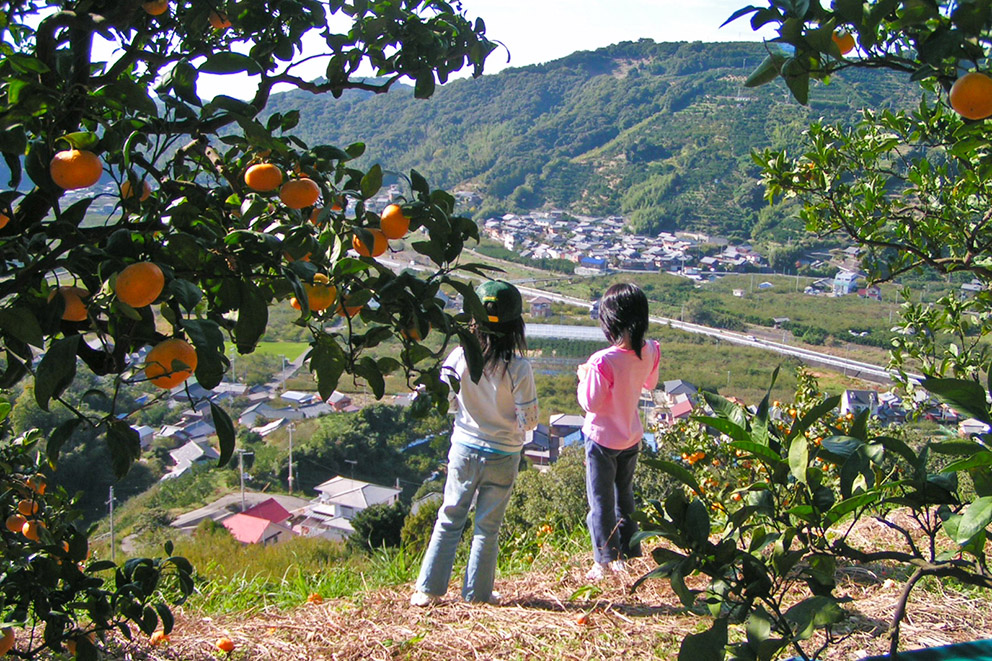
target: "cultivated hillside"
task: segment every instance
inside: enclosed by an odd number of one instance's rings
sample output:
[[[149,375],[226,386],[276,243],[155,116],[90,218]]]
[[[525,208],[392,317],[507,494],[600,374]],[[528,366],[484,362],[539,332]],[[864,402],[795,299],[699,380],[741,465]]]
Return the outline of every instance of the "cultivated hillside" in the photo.
[[[812,118],[852,122],[862,108],[910,107],[918,89],[893,74],[850,70],[813,89],[811,107],[796,104],[780,81],[755,89],[744,88],[744,80],[765,55],[762,43],[659,43],[643,40],[575,54],[550,63],[513,69],[475,79],[452,81],[428,100],[414,100],[411,88],[394,88],[390,94],[349,93],[338,100],[300,92],[278,95],[270,108],[276,112],[302,108],[297,134],[310,143],[367,143],[369,153],[388,170],[406,172],[413,167],[440,186],[476,190],[488,198],[480,212],[556,207],[587,214],[624,214],[638,230],[702,229],[739,239],[785,237],[803,231],[794,221],[782,223],[789,213],[768,212],[749,152],[768,147],[798,149],[801,133]]]

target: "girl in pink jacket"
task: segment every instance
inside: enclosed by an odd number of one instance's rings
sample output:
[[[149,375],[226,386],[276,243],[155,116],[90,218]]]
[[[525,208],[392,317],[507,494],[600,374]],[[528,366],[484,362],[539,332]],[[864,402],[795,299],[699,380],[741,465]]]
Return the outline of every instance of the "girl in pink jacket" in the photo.
[[[608,572],[625,572],[624,559],[642,555],[639,545],[630,543],[637,528],[632,516],[634,511],[633,478],[644,430],[637,411],[642,388],[654,389],[658,383],[660,351],[657,341],[644,341],[648,323],[648,304],[645,294],[635,284],[621,283],[608,288],[600,303],[599,322],[611,346],[594,354],[579,368],[578,401],[586,413],[582,431],[585,440],[587,497],[590,509],[587,520],[592,542],[595,563],[587,575],[588,580],[598,580]]]

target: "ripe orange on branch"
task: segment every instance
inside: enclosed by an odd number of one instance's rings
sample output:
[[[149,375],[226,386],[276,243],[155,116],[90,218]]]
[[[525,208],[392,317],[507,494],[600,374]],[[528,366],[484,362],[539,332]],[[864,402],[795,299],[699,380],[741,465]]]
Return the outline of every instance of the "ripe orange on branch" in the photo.
[[[6,213],[0,212],[0,229],[6,226],[10,221],[10,217]]]
[[[949,91],[949,101],[952,108],[959,114],[967,119],[978,120],[983,119],[992,115],[992,78],[981,72],[969,72],[956,80]]]
[[[17,509],[20,514],[25,517],[33,516],[37,514],[39,510],[39,506],[37,502],[25,499],[18,502]]]
[[[12,628],[8,627],[5,627],[2,632],[2,637],[0,637],[0,656],[6,655],[6,653],[12,649],[15,642],[15,635]]]
[[[74,286],[62,286],[49,294],[48,300],[51,301],[57,294],[61,295],[64,301],[64,308],[62,316],[62,320],[77,322],[83,321],[87,319],[87,309],[82,299],[89,296],[89,292],[82,288]]]
[[[21,533],[28,539],[36,542],[40,540],[39,530],[46,527],[43,522],[34,520],[28,520],[22,525]]]
[[[844,31],[835,31],[832,35],[832,39],[837,46],[841,54],[845,55],[853,50],[855,46],[855,38],[851,33]]]
[[[197,356],[194,348],[187,341],[177,338],[170,338],[159,343],[149,352],[146,358],[145,376],[155,385],[164,389],[170,389],[182,383],[191,376],[197,365]]]
[[[115,284],[115,292],[119,300],[134,308],[140,308],[148,305],[157,299],[164,288],[165,278],[161,268],[152,262],[139,262],[125,267],[117,276]]]
[[[381,218],[380,228],[383,234],[389,239],[401,239],[409,232],[410,220],[403,212],[401,206],[394,204],[390,204],[382,211]]]
[[[51,161],[49,170],[52,180],[60,187],[67,190],[86,188],[96,183],[102,175],[102,164],[100,160],[94,153],[84,150],[70,149],[57,152]]]
[[[283,172],[276,166],[269,163],[260,163],[250,166],[245,173],[244,178],[245,184],[253,190],[260,192],[270,192],[279,188],[283,180]]]
[[[135,194],[134,190],[129,180],[125,180],[120,187],[120,192],[122,200],[127,200],[133,198]],[[141,181],[141,192],[137,199],[142,202],[148,199],[151,194],[151,189],[150,184],[146,181]]]
[[[142,4],[143,9],[150,15],[155,16],[161,15],[168,11],[169,7],[169,3],[168,0],[150,0]]]
[[[229,28],[232,25],[226,14],[215,11],[211,11],[208,17],[209,22],[212,28],[216,30]]]
[[[352,245],[354,249],[359,255],[367,257],[376,257],[385,253],[388,247],[388,239],[382,231],[375,229],[371,229],[367,231],[373,236],[373,243],[371,249],[364,243],[357,233],[353,237]]]
[[[19,533],[22,531],[24,525],[27,521],[25,517],[19,514],[12,514],[5,520],[5,525],[10,532]]]
[[[286,206],[292,209],[300,209],[314,205],[320,197],[320,188],[312,179],[304,178],[290,180],[283,184],[280,189],[280,198]]]

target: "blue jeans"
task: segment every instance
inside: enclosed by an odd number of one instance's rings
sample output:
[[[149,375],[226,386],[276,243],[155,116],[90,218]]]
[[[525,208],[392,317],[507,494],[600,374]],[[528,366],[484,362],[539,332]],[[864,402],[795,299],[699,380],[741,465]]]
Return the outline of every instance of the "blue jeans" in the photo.
[[[469,559],[465,571],[462,596],[467,601],[487,602],[491,597],[495,575],[498,546],[498,534],[509,500],[512,486],[519,468],[520,454],[502,455],[484,453],[454,442],[448,454],[448,471],[444,492],[444,497],[422,565],[416,585],[416,590],[434,595],[443,595],[447,591],[458,543],[464,529],[472,502],[475,497],[475,524]]]
[[[641,556],[640,544],[631,544],[631,539],[637,530],[637,525],[632,518],[635,508],[633,489],[633,479],[641,444],[625,450],[616,450],[603,447],[589,439],[585,439],[587,497],[590,509],[586,519],[591,537],[595,562],[605,564],[615,560]]]

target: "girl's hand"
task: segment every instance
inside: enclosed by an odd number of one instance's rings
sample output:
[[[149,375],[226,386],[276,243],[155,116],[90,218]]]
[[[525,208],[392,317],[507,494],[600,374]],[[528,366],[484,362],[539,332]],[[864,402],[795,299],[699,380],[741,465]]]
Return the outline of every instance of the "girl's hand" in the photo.
[[[579,380],[581,381],[585,380],[589,369],[589,365],[584,363],[578,366],[577,371],[577,375]]]

